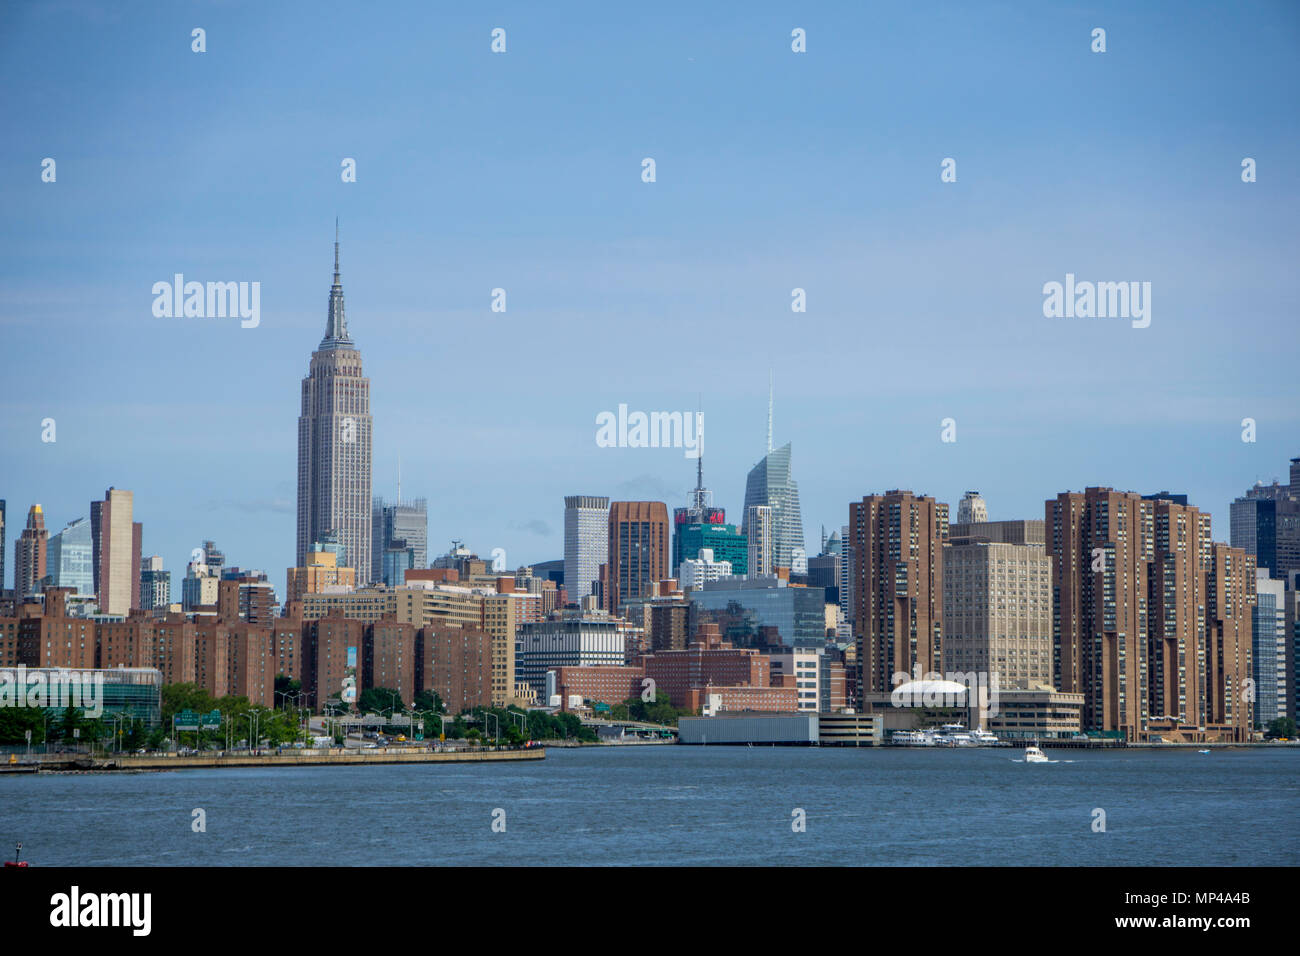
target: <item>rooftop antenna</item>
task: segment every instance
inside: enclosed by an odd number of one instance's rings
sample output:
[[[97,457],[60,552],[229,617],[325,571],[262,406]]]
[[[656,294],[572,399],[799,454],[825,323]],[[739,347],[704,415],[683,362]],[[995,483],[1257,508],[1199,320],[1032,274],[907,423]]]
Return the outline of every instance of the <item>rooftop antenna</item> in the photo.
[[[401,464],[400,453],[399,451],[397,462],[397,505],[400,507],[402,499],[401,498]]]

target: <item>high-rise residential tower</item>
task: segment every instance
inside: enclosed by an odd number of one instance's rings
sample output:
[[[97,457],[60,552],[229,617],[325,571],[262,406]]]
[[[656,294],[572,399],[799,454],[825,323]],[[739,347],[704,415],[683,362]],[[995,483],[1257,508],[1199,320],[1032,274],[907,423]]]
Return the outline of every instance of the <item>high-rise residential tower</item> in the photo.
[[[41,581],[46,576],[48,533],[41,504],[33,504],[29,510],[26,526],[15,543],[15,599],[20,602],[30,595],[37,593]]]
[[[361,355],[348,334],[339,264],[339,245],[336,232],[334,269],[325,334],[311,358],[308,375],[302,381],[298,442],[297,566],[304,566],[309,547],[330,532],[336,533],[344,555],[344,566],[355,568],[358,586],[368,584],[372,575],[372,418],[370,412],[370,383],[363,373]]]
[[[565,497],[564,584],[570,604],[581,606],[583,599],[592,593],[592,586],[600,577],[600,567],[608,558],[610,498],[601,496],[576,495]]]
[[[94,583],[101,614],[127,616],[138,599],[138,587],[140,568],[140,533],[133,519],[133,492],[109,487],[102,501],[91,502],[91,529]]]
[[[948,534],[948,505],[910,491],[892,490],[882,495],[870,495],[850,505],[849,543],[851,547],[858,691],[862,694],[887,693],[895,689],[894,675],[904,673],[913,677],[939,671],[942,661],[943,570],[944,542]]]
[[[170,589],[171,577],[170,572],[164,569],[162,556],[152,556],[144,560],[141,572],[139,608],[145,610],[167,608],[171,602],[171,593]]]
[[[1147,496],[1095,486],[1080,493],[1066,492],[1045,503],[1046,546],[1052,565],[1055,689],[1084,695],[1084,729],[1114,733],[1134,742],[1170,734],[1186,739],[1244,739],[1248,732],[1250,703],[1242,682],[1249,675],[1250,625],[1254,594],[1254,559],[1241,549],[1211,541],[1209,516],[1173,494]]]

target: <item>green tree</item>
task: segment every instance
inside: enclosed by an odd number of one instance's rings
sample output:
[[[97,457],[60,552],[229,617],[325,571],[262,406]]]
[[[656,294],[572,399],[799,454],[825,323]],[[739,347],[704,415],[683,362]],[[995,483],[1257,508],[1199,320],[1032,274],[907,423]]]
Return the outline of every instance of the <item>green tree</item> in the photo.
[[[416,694],[412,705],[415,710],[423,712],[433,712],[440,714],[445,713],[445,707],[443,701],[437,693],[429,691],[421,691]]]
[[[391,712],[395,708],[399,710],[404,706],[400,696],[397,691],[388,688],[378,687],[367,687],[358,694],[357,707],[362,714]]]
[[[1266,736],[1270,738],[1295,738],[1297,729],[1296,723],[1291,717],[1279,717],[1269,723]]]
[[[32,734],[31,741],[33,745],[43,745],[45,741],[45,726],[44,713],[42,709],[7,707],[0,709],[0,744],[26,744],[26,731],[30,730]]]

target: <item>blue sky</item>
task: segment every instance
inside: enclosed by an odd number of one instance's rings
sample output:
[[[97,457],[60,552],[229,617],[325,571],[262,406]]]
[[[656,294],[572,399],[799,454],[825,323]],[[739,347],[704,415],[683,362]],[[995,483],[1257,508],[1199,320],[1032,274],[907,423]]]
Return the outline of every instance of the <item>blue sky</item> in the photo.
[[[235,565],[268,569],[280,590],[293,554],[299,384],[325,325],[335,215],[341,219],[348,320],[373,386],[375,492],[393,497],[400,454],[404,495],[428,497],[431,555],[458,537],[482,554],[504,546],[511,566],[561,556],[563,495],[578,493],[684,502],[695,472],[680,450],[597,448],[595,416],[606,409],[688,410],[704,400],[706,483],[737,520],[747,471],[764,451],[768,369],[776,376],[775,441],[792,441],[810,552],[861,495],[903,486],[955,503],[968,487],[984,492],[992,518],[1041,517],[1045,498],[1090,485],[1184,492],[1214,516],[1215,538],[1227,539],[1227,503],[1254,480],[1281,477],[1300,448],[1296,265],[1300,10],[1295,4],[819,4],[811,14],[796,4],[492,4],[141,3],[113,7],[70,2],[0,6],[0,498],[8,499],[12,541],[31,502],[41,501],[53,531],[84,514],[109,485],[133,489],[147,554],[162,553],[178,587],[190,549],[211,537]],[[261,282],[261,323],[153,317],[151,286],[179,271],[189,279]],[[1152,282],[1152,323],[1043,317],[1042,285],[1065,278]],[[493,27],[508,31],[505,55],[489,52]],[[806,29],[808,53],[790,52],[792,28]],[[489,311],[494,287],[507,289],[508,312]],[[342,158],[357,159],[357,183],[340,181]],[[790,312],[793,287],[807,290],[808,312]],[[957,183],[939,182],[944,157],[957,160]],[[1257,419],[1257,442],[1240,441],[1242,418]],[[1242,158],[1257,160],[1258,182],[1241,182]],[[57,160],[57,183],[41,182],[42,158]],[[943,418],[957,420],[957,442],[939,441]],[[57,442],[40,442],[43,418],[57,420]],[[206,29],[207,52],[191,52],[192,28]],[[641,182],[642,158],[656,159],[657,182]],[[1105,54],[1090,51],[1093,28],[1107,30]]]

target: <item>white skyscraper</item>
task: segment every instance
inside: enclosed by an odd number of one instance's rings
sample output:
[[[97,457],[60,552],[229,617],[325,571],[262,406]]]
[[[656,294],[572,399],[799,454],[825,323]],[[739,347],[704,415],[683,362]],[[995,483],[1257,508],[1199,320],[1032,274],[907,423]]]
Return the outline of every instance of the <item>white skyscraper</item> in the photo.
[[[761,505],[770,507],[771,527],[771,544],[767,563],[770,575],[778,567],[789,569],[793,566],[794,548],[805,548],[797,481],[793,479],[791,469],[792,447],[789,443],[774,451],[772,441],[773,400],[770,390],[767,432],[767,453],[750,471],[747,477],[745,496],[745,523],[741,533],[749,534],[748,518],[750,506]]]
[[[1265,728],[1277,718],[1286,716],[1287,684],[1287,637],[1285,603],[1285,586],[1283,581],[1271,579],[1267,568],[1258,568],[1256,574],[1256,605],[1252,608],[1253,622],[1252,672],[1256,694],[1255,721]]]
[[[343,566],[355,568],[358,587],[369,583],[372,575],[372,424],[369,381],[363,374],[361,356],[348,334],[339,266],[339,246],[336,232],[334,276],[330,293],[326,333],[311,358],[308,376],[302,380],[302,399],[298,435],[297,567],[305,566],[306,556],[313,543],[324,540],[326,534],[334,532],[343,551]]]
[[[564,582],[570,603],[579,605],[591,592],[593,583],[599,580],[600,567],[608,558],[608,534],[610,501],[609,497],[576,495],[565,497],[565,527]]]
[[[747,578],[769,576],[775,573],[773,563],[773,509],[766,505],[749,505],[745,512],[745,524],[748,548],[747,561]]]

